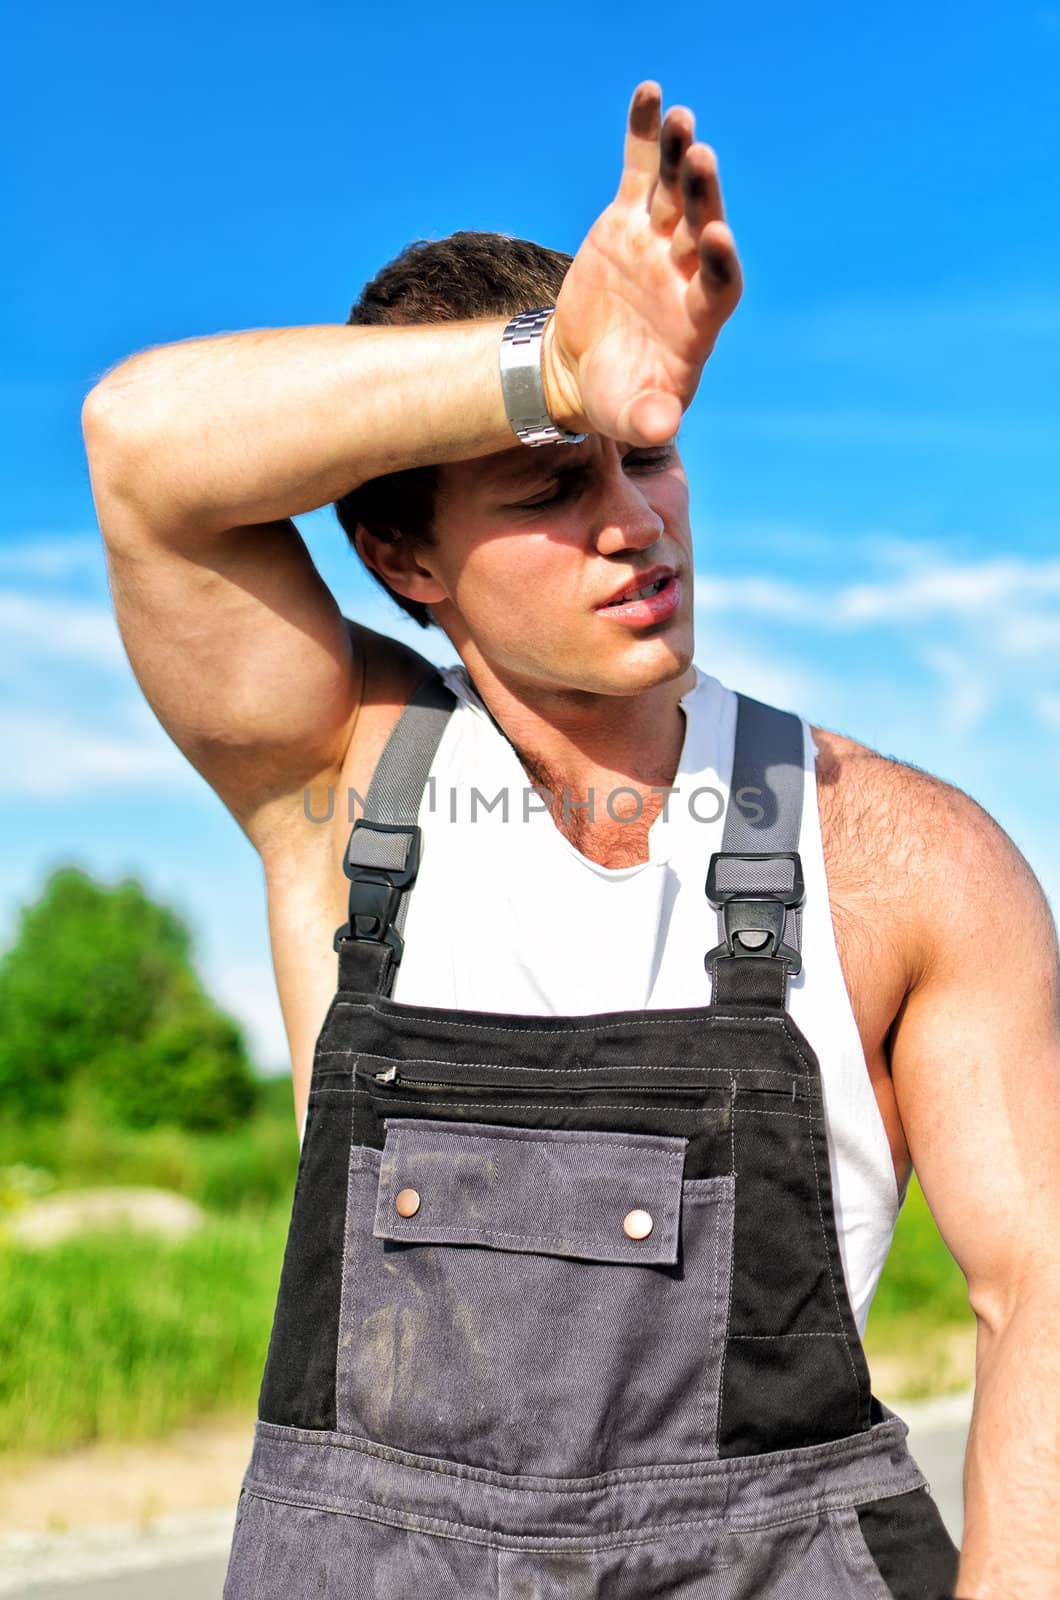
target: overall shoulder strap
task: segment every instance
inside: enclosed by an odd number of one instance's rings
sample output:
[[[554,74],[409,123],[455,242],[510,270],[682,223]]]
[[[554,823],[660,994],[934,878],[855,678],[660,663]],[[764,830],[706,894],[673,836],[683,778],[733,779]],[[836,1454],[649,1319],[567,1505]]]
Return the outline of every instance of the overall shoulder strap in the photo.
[[[750,1003],[786,1007],[787,979],[801,971],[801,909],[805,893],[799,848],[804,790],[804,743],[800,717],[739,694],[732,778],[721,849],[710,857],[705,894],[719,912],[724,939],[705,956],[712,978],[712,1004]]]
[[[409,898],[421,857],[422,839],[417,817],[430,769],[456,699],[436,671],[419,685],[402,712],[380,756],[365,799],[364,815],[354,822],[342,867],[350,882],[348,921],[336,931],[333,943],[339,957],[339,989],[389,994],[403,951],[403,933]]]

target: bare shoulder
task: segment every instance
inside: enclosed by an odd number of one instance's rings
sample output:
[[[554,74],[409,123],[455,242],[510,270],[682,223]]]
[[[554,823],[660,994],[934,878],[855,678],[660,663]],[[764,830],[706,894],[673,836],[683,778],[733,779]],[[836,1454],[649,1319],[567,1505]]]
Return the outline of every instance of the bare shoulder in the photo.
[[[361,665],[359,708],[342,765],[343,777],[349,779],[352,775],[369,780],[385,742],[416,688],[436,670],[432,662],[413,648],[389,636],[374,631],[348,618],[343,618],[350,632],[355,658]]]
[[[886,921],[901,946],[912,978],[919,974],[940,938],[972,938],[989,924],[999,930],[1006,914],[1039,919],[1044,929],[1052,929],[1051,913],[1035,873],[1009,834],[981,804],[955,784],[913,764],[885,754],[844,734],[810,725],[818,751],[817,782],[823,842],[830,885],[846,900],[868,899],[886,911]]]
[[[888,755],[839,732],[810,725],[817,752],[817,782],[822,828],[833,847],[837,865],[851,881],[877,879],[880,867],[923,861],[927,839],[947,833],[954,823],[973,826],[973,817],[992,821],[977,803],[955,786],[917,766]]]
[[[403,642],[344,616],[343,621],[349,633],[355,659],[362,661],[366,667],[362,689],[365,699],[370,695],[375,699],[395,699],[402,708],[416,686],[435,669],[431,661],[422,654]]]

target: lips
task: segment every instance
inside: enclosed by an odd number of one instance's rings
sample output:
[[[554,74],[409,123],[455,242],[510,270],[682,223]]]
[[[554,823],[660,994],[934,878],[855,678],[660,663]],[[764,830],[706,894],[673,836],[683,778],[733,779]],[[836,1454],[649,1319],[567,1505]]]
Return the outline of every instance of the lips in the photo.
[[[602,609],[649,598],[660,590],[667,580],[675,576],[673,569],[666,567],[654,567],[645,573],[635,575],[619,590],[596,609]]]
[[[640,582],[627,584],[615,597],[595,608],[595,615],[615,627],[622,626],[633,629],[653,626],[668,622],[679,610],[682,599],[682,584],[671,569],[658,569],[653,573],[638,575]]]

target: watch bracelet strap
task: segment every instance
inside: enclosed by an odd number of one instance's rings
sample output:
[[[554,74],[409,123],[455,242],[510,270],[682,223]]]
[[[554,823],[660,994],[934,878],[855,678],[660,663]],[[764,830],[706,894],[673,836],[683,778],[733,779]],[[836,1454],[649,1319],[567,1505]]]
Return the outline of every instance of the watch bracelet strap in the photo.
[[[516,315],[508,323],[503,332],[500,351],[501,384],[506,412],[513,431],[522,443],[531,446],[555,443],[580,443],[587,435],[580,433],[572,433],[557,426],[548,414],[541,371],[543,332],[555,307],[547,307]]]

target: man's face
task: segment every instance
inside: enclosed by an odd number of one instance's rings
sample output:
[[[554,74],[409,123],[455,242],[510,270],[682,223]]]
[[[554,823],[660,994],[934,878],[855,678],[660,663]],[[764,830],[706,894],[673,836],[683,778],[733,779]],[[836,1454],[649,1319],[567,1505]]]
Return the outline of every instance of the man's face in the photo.
[[[475,676],[484,667],[515,689],[521,686],[614,695],[635,694],[682,675],[693,660],[692,568],[687,479],[674,444],[639,450],[592,434],[578,446],[517,447],[500,455],[438,467],[433,543],[416,557],[446,592],[430,602],[432,611]],[[608,603],[654,582],[658,592],[646,599]]]

